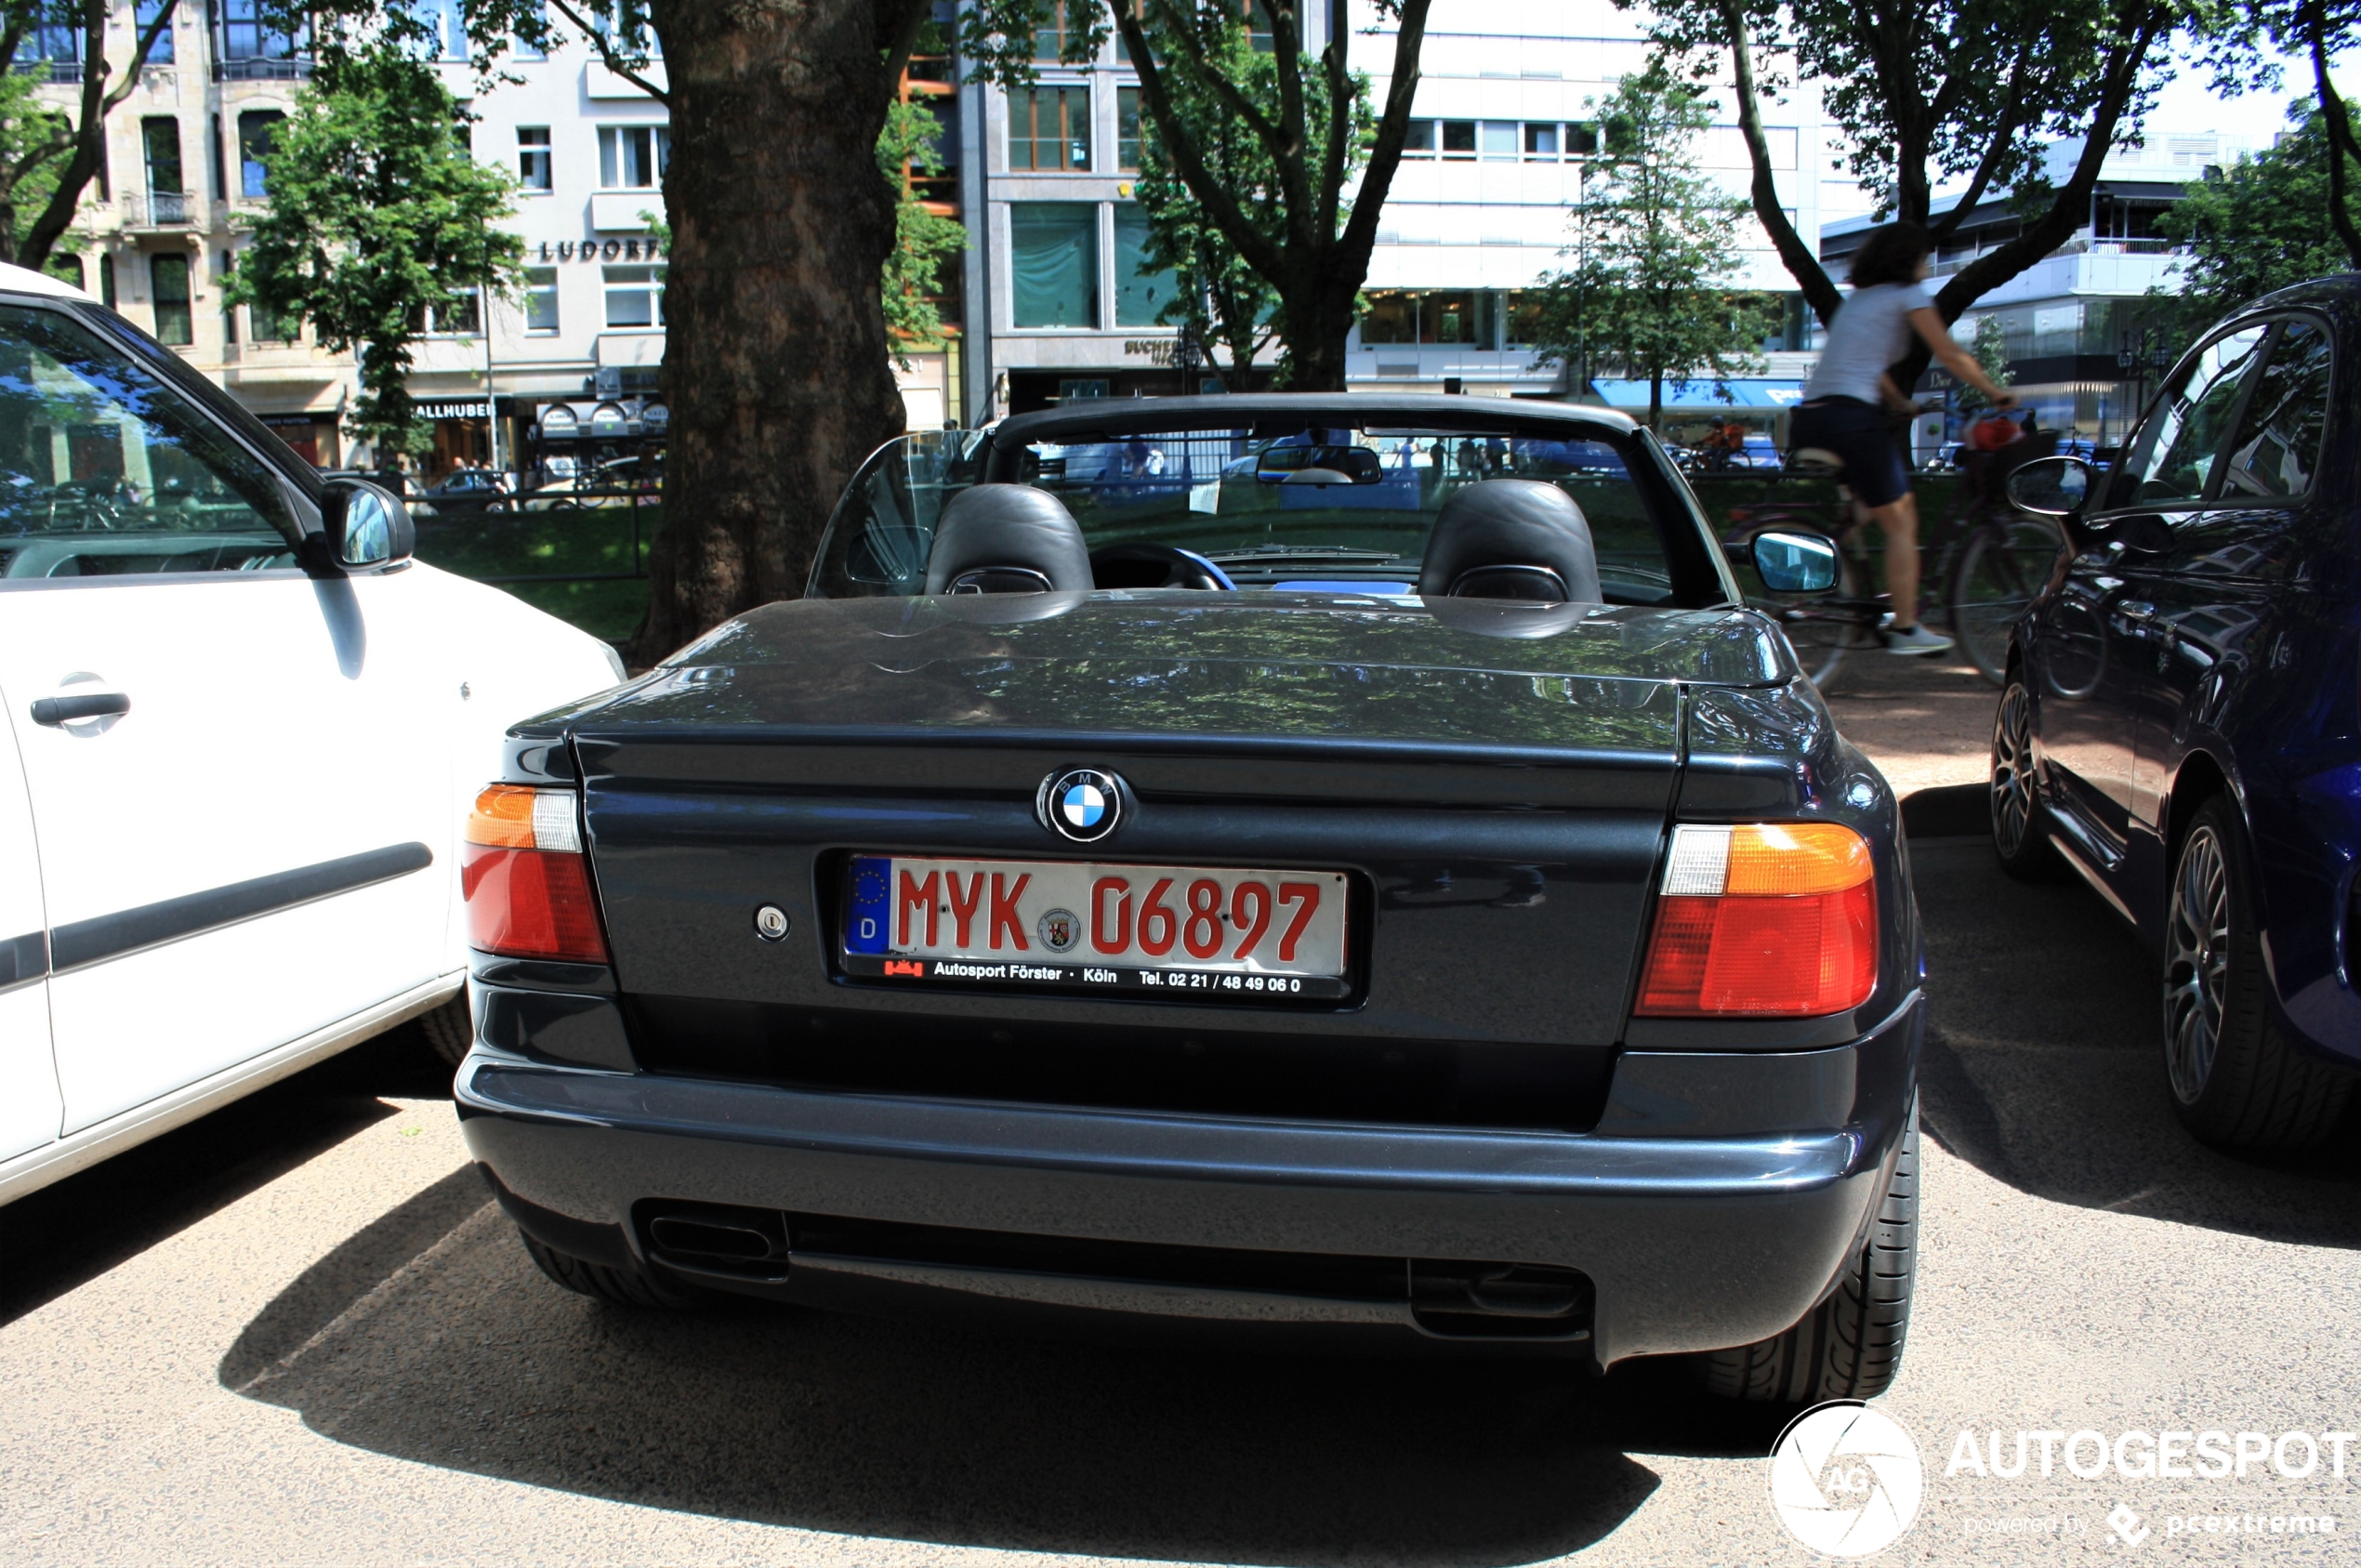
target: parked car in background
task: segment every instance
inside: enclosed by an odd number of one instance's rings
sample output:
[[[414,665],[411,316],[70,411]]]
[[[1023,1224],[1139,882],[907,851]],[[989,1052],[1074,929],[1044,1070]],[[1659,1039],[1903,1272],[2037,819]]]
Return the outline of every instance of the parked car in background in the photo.
[[[323,478],[246,413],[122,318],[54,278],[0,266],[0,1202],[28,1192],[414,1016],[451,1046],[466,1039],[458,863],[463,809],[515,718],[614,683],[623,670],[607,646],[506,595],[409,560],[413,527],[401,501],[360,480]]]
[[[2062,456],[2020,468],[2009,486],[2017,504],[2064,518],[2072,544],[2018,628],[1997,719],[1991,770],[1991,824],[2002,865],[2023,876],[2068,865],[2140,933],[2158,957],[2161,1075],[2182,1117],[2200,1139],[2225,1149],[2260,1153],[2307,1148],[2335,1131],[2361,1060],[2361,696],[2354,654],[2361,631],[2361,278],[2343,276],[2276,293],[2223,321],[2179,363],[2113,473]]]
[[[448,520],[509,511],[516,504],[501,475],[487,469],[455,469],[415,493],[411,505],[414,513]]]
[[[467,1139],[536,1260],[560,1285],[626,1304],[683,1304],[710,1290],[836,1307],[1154,1321],[1438,1351],[1553,1355],[1593,1364],[1693,1352],[1714,1390],[1771,1402],[1877,1393],[1899,1364],[1913,1272],[1920,942],[1892,790],[1836,730],[1774,625],[1755,613],[1661,446],[1618,414],[1505,400],[1281,395],[1100,402],[891,442],[857,473],[821,547],[807,595],[728,622],[636,683],[521,725],[469,829],[477,1041],[455,1087]],[[1797,592],[1834,581],[1832,544],[1800,534],[1754,540],[1750,571]]]
[[[555,477],[525,493],[519,505],[525,511],[569,510],[650,504],[661,497],[662,464],[654,458],[632,456],[577,466],[570,474]]]

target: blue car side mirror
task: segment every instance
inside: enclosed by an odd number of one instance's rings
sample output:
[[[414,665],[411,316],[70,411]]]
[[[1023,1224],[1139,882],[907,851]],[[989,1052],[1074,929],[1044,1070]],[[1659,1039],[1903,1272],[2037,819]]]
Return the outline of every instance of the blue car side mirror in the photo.
[[[1802,531],[1768,530],[1752,536],[1749,554],[1754,570],[1769,592],[1787,594],[1827,592],[1836,586],[1840,576],[1838,546],[1828,536]]]

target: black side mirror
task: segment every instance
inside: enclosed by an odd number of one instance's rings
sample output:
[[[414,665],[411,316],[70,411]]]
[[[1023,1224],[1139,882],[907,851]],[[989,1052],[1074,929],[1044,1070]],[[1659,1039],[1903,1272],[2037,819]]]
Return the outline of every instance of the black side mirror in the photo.
[[[1800,530],[1775,529],[1755,534],[1750,542],[1730,548],[1731,556],[1749,561],[1767,590],[1784,594],[1823,593],[1833,588],[1839,581],[1839,550],[1835,541],[1826,535]]]
[[[2008,477],[2005,489],[2010,501],[2021,509],[2039,516],[2066,517],[2079,510],[2097,491],[2097,472],[2082,459],[2064,455],[2033,459],[2016,468]]]
[[[415,548],[415,525],[402,501],[386,490],[369,481],[339,477],[327,481],[322,505],[330,560],[346,572],[376,571],[408,560]]]

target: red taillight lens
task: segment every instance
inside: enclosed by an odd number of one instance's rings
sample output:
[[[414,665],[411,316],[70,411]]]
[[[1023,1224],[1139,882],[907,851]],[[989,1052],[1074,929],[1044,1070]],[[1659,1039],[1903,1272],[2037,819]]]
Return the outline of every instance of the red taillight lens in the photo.
[[[1877,979],[1878,922],[1873,868],[1866,844],[1853,830],[1834,824],[1812,823],[1676,828],[1636,1010],[1642,1016],[1811,1016],[1842,1011],[1866,1002]]]
[[[473,948],[498,955],[604,964],[609,955],[576,822],[574,797],[571,792],[496,784],[481,793],[469,819],[461,874]]]

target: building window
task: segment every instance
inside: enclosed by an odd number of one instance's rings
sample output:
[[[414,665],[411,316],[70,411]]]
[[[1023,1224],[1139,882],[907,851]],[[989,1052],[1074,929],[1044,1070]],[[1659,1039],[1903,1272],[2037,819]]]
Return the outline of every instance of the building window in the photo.
[[[528,191],[549,191],[553,190],[553,173],[550,128],[546,126],[537,127],[519,126],[516,133],[519,145],[519,170],[521,186]]]
[[[1412,158],[1432,158],[1436,152],[1435,122],[1429,120],[1412,120],[1407,123],[1403,156]]]
[[[1148,261],[1149,224],[1144,210],[1136,202],[1115,204],[1115,320],[1116,326],[1146,326],[1158,324],[1160,312],[1176,293],[1177,281],[1169,269],[1154,266]]]
[[[1528,161],[1557,161],[1560,150],[1560,126],[1556,124],[1527,123],[1523,128],[1523,152]]]
[[[1595,155],[1599,150],[1599,132],[1596,124],[1568,124],[1564,128],[1563,149],[1569,157],[1586,157]]]
[[[101,302],[112,310],[117,306],[118,296],[113,257],[102,254],[99,262],[99,273]]]
[[[218,254],[215,277],[217,291],[221,296],[221,312],[224,345],[235,345],[238,340],[236,310],[227,297],[226,285],[234,269],[235,259],[233,253],[225,251]]]
[[[1361,341],[1365,346],[1407,344],[1417,342],[1417,295],[1405,291],[1370,291],[1364,295],[1368,306],[1359,322]]]
[[[55,67],[79,61],[82,29],[76,22],[35,21],[25,27],[17,49],[14,63],[21,67],[46,61]],[[52,69],[52,79],[61,79],[64,74]]]
[[[1504,296],[1504,318],[1506,329],[1506,348],[1530,348],[1538,343],[1545,329],[1545,313],[1546,296],[1537,292],[1516,291]]]
[[[653,190],[659,185],[669,159],[669,133],[667,125],[610,125],[600,126],[600,188],[610,190]]]
[[[1041,87],[1009,95],[1009,168],[1013,171],[1088,171],[1089,165],[1089,92],[1087,86]]]
[[[553,268],[527,269],[524,274],[524,304],[525,330],[528,335],[554,335],[560,331],[557,270]]]
[[[664,326],[664,285],[666,268],[662,265],[604,266],[605,323],[610,329],[655,328]]]
[[[275,128],[285,117],[278,111],[251,111],[239,114],[238,132],[240,165],[240,195],[252,200],[266,197],[267,172],[265,162],[270,151]]]
[[[1441,155],[1446,159],[1473,159],[1477,152],[1477,124],[1470,121],[1438,121]]]
[[[1117,167],[1120,172],[1138,172],[1141,168],[1141,112],[1140,91],[1137,87],[1124,86],[1117,89],[1118,133]]]
[[[1489,161],[1516,161],[1520,152],[1520,125],[1512,122],[1483,122],[1480,126],[1480,148],[1483,158]]]
[[[152,287],[157,339],[167,345],[188,346],[193,343],[189,257],[184,254],[157,254],[151,258]]]
[[[267,342],[287,344],[297,343],[300,337],[301,317],[293,311],[282,314],[260,303],[247,307],[252,340],[258,344]]]
[[[157,116],[143,119],[141,123],[142,138],[148,189],[152,194],[184,194],[178,121],[176,117]]]
[[[292,60],[298,52],[299,40],[294,34],[269,28],[264,18],[265,0],[219,0],[222,37],[220,54],[226,63],[273,60]],[[279,72],[231,72],[232,76],[275,75]]]
[[[1087,20],[1087,7],[1074,0],[1049,0],[1036,28],[1035,59],[1038,62],[1056,62],[1060,60],[1070,30]]]
[[[1012,323],[1018,328],[1095,328],[1098,323],[1098,205],[1090,203],[1018,203],[1010,204]]]
[[[149,65],[173,64],[176,60],[174,29],[168,23],[158,33],[147,59]],[[154,25],[169,0],[138,0],[135,9],[135,25],[138,34],[143,36],[149,28]]]

